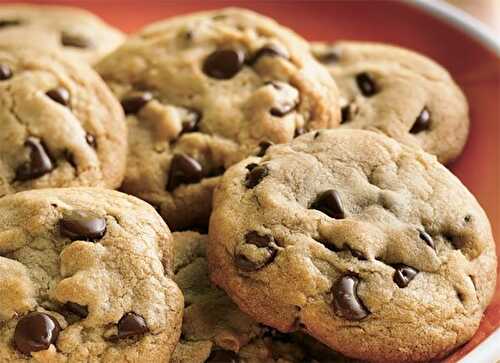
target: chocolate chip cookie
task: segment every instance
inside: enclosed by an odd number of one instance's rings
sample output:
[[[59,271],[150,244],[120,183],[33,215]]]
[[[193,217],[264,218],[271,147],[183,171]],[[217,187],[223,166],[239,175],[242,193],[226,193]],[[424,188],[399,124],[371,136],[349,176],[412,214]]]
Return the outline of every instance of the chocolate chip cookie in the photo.
[[[10,45],[20,47],[30,46],[43,47],[49,49],[55,49],[79,58],[89,63],[94,63],[117,47],[124,40],[124,34],[118,30],[106,24],[95,15],[80,8],[57,6],[12,4],[14,5],[0,5],[0,45]]]
[[[24,362],[167,362],[179,338],[183,303],[182,293],[172,279],[172,240],[168,228],[152,207],[134,197],[103,189],[72,188],[28,191],[0,198],[0,362]]]
[[[125,172],[126,144],[126,128],[123,112],[118,102],[101,79],[88,65],[58,53],[18,47],[0,47],[0,196],[27,189],[72,186],[98,186],[114,188],[120,185]]]
[[[265,17],[243,9],[225,9],[172,18],[149,26],[130,38],[118,49],[99,63],[97,69],[121,101],[128,120],[130,142],[127,171],[122,190],[147,200],[157,206],[171,228],[178,229],[206,223],[210,212],[212,191],[220,175],[229,166],[251,154],[263,154],[270,144],[287,142],[307,130],[338,126],[340,119],[336,87],[330,75],[310,54],[308,44],[296,34]]]
[[[316,342],[309,340],[298,334],[284,334],[258,323],[240,310],[223,291],[212,285],[209,280],[206,253],[207,236],[192,232],[173,232],[175,257],[174,261],[175,281],[184,293],[185,303],[182,337],[173,354],[171,363],[194,363],[213,362],[226,363],[230,362],[251,363],[260,363],[347,362],[346,359]]]
[[[426,151],[437,156],[439,162],[446,163],[456,158],[461,152],[466,142],[469,126],[468,105],[463,93],[450,76],[447,71],[430,59],[409,50],[393,46],[375,43],[351,42],[346,41],[331,44],[317,43],[312,44],[312,50],[317,59],[327,66],[338,85],[342,101],[342,128],[365,129],[381,132],[405,144],[420,146]]]
[[[469,340],[476,330],[495,289],[496,269],[495,246],[488,219],[476,200],[454,176],[432,156],[419,149],[405,146],[381,134],[360,130],[323,130],[302,135],[288,145],[276,145],[269,148],[264,157],[250,157],[227,170],[214,194],[213,211],[210,221],[208,260],[212,280],[226,291],[241,309],[260,322],[286,332],[301,330],[348,356],[375,362],[402,362],[425,361],[442,356]]]

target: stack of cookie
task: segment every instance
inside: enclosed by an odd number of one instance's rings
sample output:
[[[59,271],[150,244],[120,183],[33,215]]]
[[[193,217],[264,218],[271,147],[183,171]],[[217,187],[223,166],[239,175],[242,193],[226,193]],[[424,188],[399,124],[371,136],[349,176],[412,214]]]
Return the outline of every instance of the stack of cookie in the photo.
[[[243,9],[226,9],[174,17],[148,26],[127,38],[91,14],[72,8],[0,5],[0,327],[0,362],[193,362],[289,363],[308,362],[421,362],[442,358],[472,338],[496,287],[495,245],[487,216],[469,191],[442,165],[458,157],[466,141],[469,126],[467,101],[447,72],[425,56],[387,45],[351,42],[309,44],[292,31],[263,16]]]

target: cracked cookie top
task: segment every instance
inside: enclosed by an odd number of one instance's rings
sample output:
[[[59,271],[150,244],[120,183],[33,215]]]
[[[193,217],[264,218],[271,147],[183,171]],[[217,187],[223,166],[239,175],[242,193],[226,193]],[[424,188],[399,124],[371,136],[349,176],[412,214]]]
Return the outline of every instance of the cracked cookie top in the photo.
[[[445,163],[452,161],[460,154],[466,142],[469,128],[468,104],[463,93],[445,69],[430,59],[409,50],[384,44],[343,41],[331,44],[325,43],[312,43],[312,51],[316,58],[326,66],[337,83],[341,97],[342,117],[341,128],[364,129],[381,132],[405,144],[420,146],[426,151],[436,156],[440,162]]]
[[[117,47],[124,40],[124,34],[118,30],[104,23],[100,18],[89,12],[79,8],[59,6],[13,4],[13,5],[0,5],[0,45],[8,45],[20,47],[28,46],[43,47],[47,49],[53,49],[78,58],[92,64]]]
[[[340,116],[335,83],[329,74],[310,54],[308,44],[296,34],[264,16],[242,9],[224,9],[172,18],[149,26],[127,40],[120,48],[97,64],[98,71],[121,101],[126,114],[129,128],[129,149],[127,170],[123,190],[147,200],[158,207],[168,224],[175,229],[206,223],[210,212],[211,194],[217,178],[229,166],[249,155],[263,153],[270,144],[287,142],[308,130],[338,126]]]
[[[298,334],[284,334],[258,323],[240,310],[222,290],[212,285],[209,279],[206,255],[207,236],[191,231],[173,233],[174,245],[174,280],[182,290],[185,298],[185,305],[181,339],[172,356],[171,363],[227,363],[231,362],[252,363],[274,363],[333,362],[340,363],[349,361],[319,343]]]
[[[87,65],[59,53],[0,46],[0,196],[28,189],[71,186],[98,186],[114,188],[120,186],[125,170],[126,142],[126,131],[123,113],[120,106],[107,87],[95,72]]]
[[[42,363],[65,362],[166,362],[178,341],[182,316],[183,299],[182,294],[172,279],[172,254],[171,235],[168,228],[152,207],[133,197],[114,191],[86,188],[37,190],[24,192],[0,198],[0,362],[37,362]]]
[[[213,211],[210,221],[208,259],[212,280],[226,291],[242,310],[261,322],[285,332],[300,330],[313,336],[334,349],[354,358],[393,362],[426,361],[445,354],[471,338],[494,291],[496,272],[496,260],[493,237],[487,217],[475,199],[460,182],[432,156],[418,149],[409,148],[381,134],[359,130],[323,130],[302,135],[288,145],[276,145],[269,148],[263,157],[250,157],[226,171],[214,194]]]

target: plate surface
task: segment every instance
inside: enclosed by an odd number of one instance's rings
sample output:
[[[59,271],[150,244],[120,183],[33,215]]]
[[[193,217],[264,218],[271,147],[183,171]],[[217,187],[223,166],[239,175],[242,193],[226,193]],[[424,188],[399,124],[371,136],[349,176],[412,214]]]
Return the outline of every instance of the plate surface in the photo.
[[[418,4],[390,1],[331,1],[327,2],[303,1],[288,2],[284,1],[192,1],[128,0],[114,1],[82,0],[78,1],[30,1],[40,3],[56,3],[83,7],[94,12],[115,26],[127,32],[133,32],[149,22],[184,13],[227,6],[240,6],[252,9],[274,18],[283,24],[290,27],[309,40],[334,41],[340,39],[346,39],[387,42],[413,49],[430,57],[448,69],[464,91],[469,101],[472,124],[470,136],[464,154],[449,167],[474,194],[489,216],[497,243],[497,256],[500,254],[500,56],[495,51],[464,25],[452,24],[435,15]],[[479,345],[500,326],[500,291],[497,287],[493,303],[489,307],[477,333],[471,341],[447,359],[447,363],[456,362]],[[481,362],[493,362],[500,358],[491,349],[498,349],[498,341],[491,344],[484,344],[473,352],[474,356],[483,351]]]

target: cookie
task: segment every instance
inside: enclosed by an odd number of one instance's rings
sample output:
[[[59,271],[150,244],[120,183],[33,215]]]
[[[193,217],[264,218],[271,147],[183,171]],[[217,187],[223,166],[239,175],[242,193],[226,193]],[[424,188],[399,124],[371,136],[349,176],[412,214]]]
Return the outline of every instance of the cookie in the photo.
[[[20,47],[32,46],[58,50],[92,64],[116,48],[125,38],[124,34],[118,30],[104,23],[100,18],[89,12],[79,8],[58,6],[13,4],[11,5],[0,5],[0,45],[8,45]]]
[[[249,155],[263,153],[270,144],[287,142],[306,130],[338,126],[340,118],[336,87],[330,75],[310,54],[308,44],[296,34],[261,15],[243,9],[224,9],[177,17],[151,25],[130,38],[118,49],[99,63],[96,68],[121,101],[127,117],[130,144],[127,171],[123,187],[125,192],[138,196],[157,206],[171,228],[180,229],[206,224],[210,211],[212,191],[220,175],[229,166]]]
[[[319,362],[340,363],[349,361],[320,344],[297,334],[284,334],[258,323],[240,310],[223,291],[212,285],[209,280],[206,253],[207,236],[194,232],[173,232],[175,257],[174,261],[175,281],[184,293],[185,299],[185,306],[182,330],[182,337],[173,354],[171,363],[194,363],[213,362],[226,363],[230,362],[251,363],[286,363]]]
[[[126,154],[126,128],[123,112],[118,102],[98,75],[87,65],[57,52],[43,52],[38,50],[7,47],[0,47],[0,196],[27,189],[72,186],[97,186],[115,188],[120,185],[125,172]]]
[[[182,294],[172,279],[172,243],[169,229],[151,206],[136,198],[114,191],[88,188],[30,190],[0,199],[0,362],[52,362],[167,362],[179,338],[183,304]]]
[[[448,163],[460,154],[466,143],[469,127],[468,105],[463,93],[445,69],[427,57],[405,49],[384,44],[346,41],[331,44],[325,43],[312,43],[312,52],[328,69],[337,82],[342,99],[342,128],[357,129],[364,129],[381,132],[405,144],[422,147],[426,151],[436,156],[441,163]]]
[[[212,280],[226,291],[241,309],[260,322],[284,332],[301,331],[308,333],[332,348],[350,357],[376,362],[405,362],[424,361],[443,356],[472,337],[495,290],[496,266],[495,246],[488,218],[471,193],[443,166],[432,156],[419,149],[405,146],[381,134],[360,130],[322,130],[301,136],[288,145],[277,145],[269,148],[265,156],[248,158],[227,170],[214,194],[213,211],[210,221],[208,259]]]

